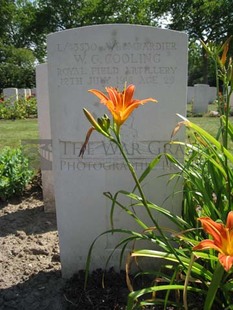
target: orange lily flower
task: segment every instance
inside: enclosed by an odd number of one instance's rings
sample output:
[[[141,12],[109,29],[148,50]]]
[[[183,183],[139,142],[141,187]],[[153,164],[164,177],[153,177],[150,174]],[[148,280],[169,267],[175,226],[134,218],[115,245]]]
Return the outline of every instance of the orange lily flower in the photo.
[[[102,103],[107,106],[107,107],[111,113],[115,122],[118,126],[119,127],[124,123],[133,111],[136,108],[140,105],[142,105],[149,101],[156,102],[158,101],[152,98],[149,98],[141,100],[133,99],[134,92],[136,87],[132,84],[131,84],[121,92],[119,92],[116,88],[112,87],[107,87],[105,88],[108,94],[108,96],[101,92],[101,91],[94,89],[89,90],[89,92],[93,93],[95,95],[100,99],[100,103]]]
[[[212,248],[219,252],[218,257],[219,261],[227,272],[230,270],[233,264],[233,210],[228,213],[226,225],[220,223],[214,222],[210,217],[204,217],[197,219],[201,221],[204,230],[213,237],[213,240],[208,239],[201,241],[198,245],[193,248],[193,250],[203,250]]]

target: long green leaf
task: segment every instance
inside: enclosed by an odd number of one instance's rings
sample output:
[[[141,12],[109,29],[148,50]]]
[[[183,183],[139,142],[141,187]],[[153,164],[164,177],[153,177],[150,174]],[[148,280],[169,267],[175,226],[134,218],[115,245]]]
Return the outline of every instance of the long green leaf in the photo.
[[[177,226],[182,228],[182,230],[184,229],[191,228],[189,224],[184,220],[180,217],[174,214],[168,210],[164,208],[160,207],[153,203],[148,201],[148,207],[157,211],[161,213],[166,216],[177,225]],[[142,200],[141,197],[133,193],[125,191],[119,191],[118,193],[124,194],[125,195],[130,198],[139,202],[140,203],[134,204],[135,208],[136,206],[140,206],[143,207],[143,203],[140,201]],[[109,198],[113,200],[115,205],[116,202],[117,204],[117,200],[112,198],[111,196],[106,196]],[[144,224],[146,229],[148,226]]]
[[[173,284],[171,285],[167,285],[155,286],[136,291],[131,292],[128,296],[127,308],[125,309],[129,310],[133,309],[134,305],[134,301],[140,297],[146,294],[148,294],[154,292],[170,290],[183,290],[185,286],[181,285],[177,285]],[[187,289],[188,290],[196,292],[201,292],[201,289],[198,289],[191,286],[188,286]]]
[[[111,193],[105,192],[104,195],[111,200],[112,200],[112,203],[110,215],[110,221],[112,229],[114,229],[114,222],[113,217],[114,215],[115,205],[119,206],[122,209],[134,219],[139,225],[141,227],[144,229],[147,229],[148,227],[138,216],[127,207],[126,207],[120,203],[119,203],[117,199],[119,194],[122,194],[126,196],[130,197],[128,192],[121,190],[122,191],[119,191],[113,196],[112,197]],[[133,205],[131,204],[128,206],[130,207]]]
[[[175,262],[179,262],[174,254],[170,254],[170,253],[153,250],[139,250],[132,252],[131,256],[139,256],[157,258],[163,258],[163,259]],[[196,273],[197,275],[205,278],[206,280],[211,281],[213,274],[203,266],[195,262],[193,265],[192,272]],[[188,267],[190,262],[190,257],[186,257],[179,255],[178,254],[179,259],[184,263],[182,264]]]
[[[233,125],[229,120],[228,125],[228,134],[229,134],[232,141],[233,141]],[[222,122],[224,125],[225,127],[226,123],[226,116],[224,115],[223,114],[220,118]]]
[[[110,229],[112,230],[108,230],[100,234],[94,239],[89,248],[89,249],[86,262],[85,271],[85,282],[84,287],[86,287],[90,268],[91,258],[93,249],[95,244],[99,238],[107,234],[120,233],[131,235],[136,239],[137,238],[140,240],[147,238],[147,236],[130,230],[124,229]]]
[[[223,266],[219,263],[213,275],[213,276],[208,292],[206,297],[204,306],[204,310],[211,310],[213,303],[215,299],[216,293],[222,280],[222,279],[224,272]]]
[[[141,183],[146,177],[154,168],[159,162],[163,154],[160,154],[152,160],[148,165],[147,167],[139,178],[139,182]]]
[[[184,125],[188,127],[193,129],[201,135],[201,137],[205,138],[214,145],[219,150],[233,163],[233,155],[225,148],[223,146],[220,142],[216,140],[213,136],[203,129],[197,125],[191,122],[186,118],[178,114],[176,114],[184,120]]]

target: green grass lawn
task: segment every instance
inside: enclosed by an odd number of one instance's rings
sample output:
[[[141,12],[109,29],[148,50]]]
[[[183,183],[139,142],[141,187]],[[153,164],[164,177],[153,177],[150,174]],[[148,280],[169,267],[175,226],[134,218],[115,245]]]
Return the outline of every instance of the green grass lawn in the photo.
[[[38,120],[36,119],[26,119],[24,120],[0,120],[0,151],[3,147],[7,146],[12,147],[17,147],[21,145],[21,141],[23,140],[38,139],[39,135],[38,134]]]
[[[27,119],[25,120],[17,120],[13,121],[9,120],[0,120],[0,152],[5,146],[14,147],[20,147],[23,143],[23,149],[27,155],[33,169],[36,170],[40,167],[40,162],[39,155],[38,151],[33,150],[33,141],[31,145],[28,141],[25,146],[24,140],[36,140],[39,138],[38,131],[38,119]],[[209,117],[190,117],[189,120],[200,126],[211,134],[215,137],[217,133],[219,126],[220,121],[219,118]],[[230,149],[233,149],[232,143],[230,143]],[[231,116],[231,122],[233,122],[233,118]],[[37,149],[37,142],[35,145]],[[189,135],[187,130],[187,136]]]
[[[13,120],[15,121],[7,120],[0,120],[0,151],[4,146],[16,147],[21,145],[22,140],[39,139],[38,132],[38,119],[27,119],[25,120]],[[215,137],[219,127],[219,118],[209,117],[190,117],[189,120],[200,126]],[[233,121],[232,117],[230,121]]]
[[[213,135],[215,137],[218,131],[220,123],[220,119],[217,117],[189,117],[188,119],[192,122],[196,124],[201,127],[209,133]],[[232,122],[232,117],[231,120]]]
[[[0,120],[0,151],[4,146],[16,147],[20,146],[23,140],[33,140],[39,138],[38,131],[38,119],[27,119],[25,120]],[[189,120],[200,126],[214,136],[216,136],[219,126],[219,118],[211,117],[190,117]],[[231,116],[231,120],[233,123],[233,119]]]

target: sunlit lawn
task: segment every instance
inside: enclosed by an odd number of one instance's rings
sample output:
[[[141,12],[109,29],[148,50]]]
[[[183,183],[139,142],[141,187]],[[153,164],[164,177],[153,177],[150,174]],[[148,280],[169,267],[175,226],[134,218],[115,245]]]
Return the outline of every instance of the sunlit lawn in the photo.
[[[21,145],[22,141],[27,140],[31,140],[38,139],[38,119],[27,119],[25,120],[13,120],[15,121],[7,120],[0,120],[0,151],[3,147],[8,146],[13,147],[17,147]],[[211,117],[191,117],[188,119],[200,126],[206,130],[214,136],[216,136],[219,126],[219,122],[220,122],[219,118]],[[233,119],[231,116],[231,120],[233,123]]]
[[[216,136],[217,133],[219,128],[220,120],[218,117],[189,117],[188,119],[192,122],[198,125],[214,136]]]
[[[3,147],[8,146],[13,147],[17,147],[21,145],[21,141],[24,140],[38,139],[38,123],[37,119],[27,119],[25,120],[0,120],[0,151]]]

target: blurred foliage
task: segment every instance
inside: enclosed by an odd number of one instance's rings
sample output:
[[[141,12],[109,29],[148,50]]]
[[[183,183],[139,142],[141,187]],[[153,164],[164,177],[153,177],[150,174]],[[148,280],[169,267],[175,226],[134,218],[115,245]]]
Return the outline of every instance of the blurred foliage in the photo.
[[[10,120],[21,119],[36,117],[37,117],[37,102],[35,97],[30,97],[26,99],[19,99],[19,100],[12,103],[10,99],[3,101],[0,102],[0,119]]]
[[[21,195],[26,186],[31,180],[33,175],[33,171],[29,167],[29,162],[25,155],[20,148],[13,149],[7,147],[7,148],[3,149],[0,155],[0,199],[7,199],[13,196],[17,195]]]
[[[233,31],[233,21],[232,0],[197,0],[193,1],[187,0],[176,1],[172,0],[77,0],[0,0],[0,12],[1,16],[0,25],[0,92],[3,87],[33,87],[35,83],[35,64],[46,61],[46,37],[49,33],[88,25],[118,23],[148,25],[161,27],[175,30],[184,31],[189,35],[189,86],[198,83],[207,83],[214,84],[212,67],[204,50],[195,43],[198,38],[206,42],[213,41],[217,43],[223,42]],[[26,57],[29,65],[25,66]]]

